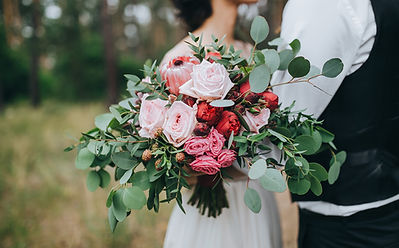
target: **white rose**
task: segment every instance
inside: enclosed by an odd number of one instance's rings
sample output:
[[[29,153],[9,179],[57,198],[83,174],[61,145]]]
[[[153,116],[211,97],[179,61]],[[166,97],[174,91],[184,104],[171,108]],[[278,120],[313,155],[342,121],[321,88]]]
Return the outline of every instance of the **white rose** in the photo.
[[[202,60],[201,64],[193,66],[193,71],[191,74],[191,79],[181,86],[180,87],[180,93],[197,98],[201,100],[209,100],[224,99],[227,94],[234,85],[231,81],[228,73],[226,69],[223,65],[216,63],[211,63],[205,60]]]

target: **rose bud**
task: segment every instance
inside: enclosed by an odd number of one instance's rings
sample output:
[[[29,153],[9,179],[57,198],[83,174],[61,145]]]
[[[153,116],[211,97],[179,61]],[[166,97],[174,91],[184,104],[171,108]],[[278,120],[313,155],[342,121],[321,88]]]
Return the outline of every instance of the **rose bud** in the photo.
[[[250,91],[250,84],[248,80],[240,85],[240,93],[244,98],[245,96],[245,100],[253,104],[257,102],[261,96],[260,96],[257,94]]]
[[[151,150],[148,149],[144,150],[144,151],[142,155],[142,160],[145,161],[149,161],[151,159],[152,155],[152,154]]]
[[[264,102],[267,108],[268,108],[272,111],[278,107],[278,105],[279,99],[277,95],[270,91],[264,91],[266,92],[259,93],[260,97],[261,97],[260,101]]]
[[[209,134],[210,130],[210,126],[208,124],[204,123],[198,122],[195,127],[194,131],[193,131],[196,136],[205,136]]]
[[[219,133],[223,134],[225,138],[229,138],[232,131],[236,135],[238,134],[240,129],[241,125],[238,118],[236,114],[230,111],[224,111],[222,114],[220,122],[217,124],[216,129]]]
[[[155,169],[158,171],[162,170],[162,167],[160,167],[161,161],[162,163],[162,159],[159,159],[155,161]]]
[[[182,101],[191,107],[193,107],[196,102],[196,99],[190,96],[188,96],[184,95],[182,99]]]
[[[250,113],[255,114],[255,115],[260,113],[261,110],[260,107],[251,107],[249,110]]]
[[[226,97],[226,99],[229,99],[234,101],[238,100],[241,96],[239,88],[239,86],[235,85],[229,92]]]
[[[157,138],[162,135],[163,131],[163,129],[161,128],[157,128],[154,132],[153,136],[155,137],[153,138]]]
[[[184,153],[180,152],[176,154],[176,160],[179,164],[180,163],[184,162],[185,158],[185,157]]]
[[[197,114],[196,116],[198,121],[202,122],[206,122],[209,126],[216,124],[219,119],[222,112],[223,112],[223,108],[218,107],[214,107],[209,104],[205,101],[203,101],[198,104],[198,109]]]
[[[221,59],[222,58],[220,53],[218,52],[208,52],[205,57],[205,59],[212,63],[216,61],[212,58],[218,59]]]
[[[161,67],[160,72],[163,80],[166,80],[166,86],[169,87],[169,92],[175,95],[179,95],[179,87],[192,78],[190,75],[193,69],[192,69],[194,65],[199,64],[199,60],[194,57],[184,56],[180,56],[166,63]]]
[[[241,114],[244,114],[246,110],[244,106],[240,104],[235,106],[235,110]]]

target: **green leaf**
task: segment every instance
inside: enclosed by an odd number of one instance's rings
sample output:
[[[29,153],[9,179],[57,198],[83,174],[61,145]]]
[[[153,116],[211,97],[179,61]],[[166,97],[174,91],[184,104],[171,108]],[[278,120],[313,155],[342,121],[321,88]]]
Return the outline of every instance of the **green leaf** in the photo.
[[[333,141],[335,137],[335,135],[327,130],[319,126],[316,127],[316,128],[319,132],[321,136],[323,144],[324,143],[328,143]]]
[[[278,68],[280,64],[280,57],[276,50],[272,49],[263,49],[262,52],[265,58],[265,62],[270,70],[270,73],[274,73]]]
[[[89,191],[94,192],[100,185],[101,179],[99,175],[96,171],[90,171],[87,176],[86,184]]]
[[[114,117],[113,114],[109,113],[105,113],[107,114],[102,114],[95,117],[95,126],[101,130],[103,131],[107,131],[108,126]]]
[[[106,171],[102,169],[101,168],[98,172],[99,175],[101,180],[100,185],[101,188],[106,188],[109,184],[111,179],[110,174]]]
[[[269,42],[268,43],[269,46],[279,46],[283,44],[284,43],[284,39],[280,38],[282,37],[277,37],[279,38],[276,38]]]
[[[150,183],[148,175],[146,171],[140,171],[138,172],[133,174],[133,176],[131,179],[131,181],[133,186],[137,186],[141,188],[142,190],[146,190],[150,188]]]
[[[299,136],[295,139],[295,143],[298,143],[298,146],[296,148],[301,151],[307,151],[303,153],[306,155],[310,155],[314,154],[320,149],[321,145],[321,138],[320,134],[315,134],[315,131],[313,136],[307,135],[303,135]]]
[[[292,77],[297,78],[303,77],[303,76],[307,75],[310,70],[310,62],[306,59],[303,57],[296,57],[289,63],[288,67],[288,71]]]
[[[117,109],[115,107],[111,106],[110,108],[109,106],[109,109],[112,114],[121,125],[122,123],[122,119],[121,115]]]
[[[115,192],[113,189],[109,192],[106,203],[106,207],[109,208],[111,207],[113,201],[113,197],[115,193]]]
[[[259,178],[259,181],[263,188],[270,191],[277,192],[284,192],[286,189],[286,184],[284,178],[279,170],[270,168],[267,168],[266,171],[263,176]]]
[[[126,206],[125,206],[123,201],[124,189],[118,189],[120,190],[116,191],[113,197],[113,199],[111,207],[113,211],[113,213],[116,219],[120,222],[122,222],[126,217],[126,210],[127,212]]]
[[[261,200],[259,195],[257,191],[251,188],[247,188],[247,189],[244,195],[244,201],[246,205],[251,211],[255,213],[259,213],[261,209]]]
[[[346,160],[347,155],[345,151],[342,151],[336,154],[336,159],[340,164],[341,167],[343,165]]]
[[[320,196],[322,193],[322,186],[320,182],[316,177],[312,176],[309,177],[309,178],[311,185],[310,190],[311,188],[311,190],[316,196]]]
[[[211,102],[210,105],[214,107],[229,107],[234,105],[234,101],[230,100],[215,100]]]
[[[258,16],[254,18],[254,19],[251,26],[250,33],[251,38],[253,39],[256,44],[258,44],[265,40],[266,39],[269,32],[269,27],[267,22],[265,18],[260,16]]]
[[[81,169],[85,169],[89,168],[92,164],[95,158],[95,155],[88,150],[88,148],[82,148],[78,153],[77,158],[76,156],[75,164],[76,168]]]
[[[130,169],[128,170],[127,170],[121,178],[120,180],[120,184],[124,184],[127,183],[131,176],[133,172],[133,171],[134,170]]]
[[[253,179],[257,179],[264,175],[264,172],[265,174],[267,168],[266,161],[263,159],[259,159],[250,167],[249,172],[248,174],[249,178]]]
[[[234,132],[231,132],[228,142],[227,150],[228,149],[230,149],[234,139]]]
[[[108,220],[111,231],[114,232],[118,222],[113,213],[112,209],[110,207],[108,210]]]
[[[301,48],[301,45],[299,40],[297,39],[294,40],[289,44],[293,51],[295,57],[298,54]]]
[[[295,194],[302,195],[306,194],[309,190],[311,186],[311,184],[308,180],[304,179],[297,179],[289,178],[288,181],[288,186],[290,191]]]
[[[119,102],[119,106],[120,106],[126,109],[131,110],[131,106],[129,105],[134,105],[135,99],[136,98],[129,98],[125,99]]]
[[[140,78],[135,75],[129,74],[124,74],[124,77],[130,81],[132,81],[134,83],[138,83],[140,80]]]
[[[268,129],[268,132],[272,135],[277,138],[281,141],[283,142],[287,142],[287,140],[284,136],[283,138],[283,135],[271,129]]]
[[[131,169],[137,164],[137,160],[133,158],[130,157],[130,152],[118,152],[113,154],[112,153],[111,159],[112,157],[112,160],[116,165],[117,166],[122,169],[127,170]]]
[[[329,184],[331,184],[335,183],[338,178],[340,171],[340,169],[341,167],[339,162],[334,162],[330,167],[328,173],[328,180]]]
[[[125,189],[123,196],[123,201],[126,207],[130,208],[128,209],[140,210],[146,203],[146,197],[143,191],[140,187],[134,186],[133,187]]]
[[[286,50],[282,50],[279,54],[280,60],[280,64],[278,69],[281,70],[287,70],[289,64],[294,57],[294,55],[293,51],[289,49],[284,49]]]
[[[333,78],[337,77],[342,71],[344,66],[344,65],[341,60],[342,59],[336,58],[335,58],[328,60],[323,66],[322,71],[322,75],[326,77]]]
[[[320,181],[324,181],[328,179],[328,174],[325,168],[321,165],[317,163],[312,163],[314,162],[310,163],[309,162],[310,173],[314,176]]]
[[[249,76],[250,90],[255,93],[261,93],[265,91],[269,84],[270,78],[271,77],[270,70],[267,66],[266,64],[262,64],[262,65],[255,67]]]
[[[246,137],[242,136],[235,136],[234,138],[234,142],[235,141],[239,143],[247,143],[247,141],[248,141]]]

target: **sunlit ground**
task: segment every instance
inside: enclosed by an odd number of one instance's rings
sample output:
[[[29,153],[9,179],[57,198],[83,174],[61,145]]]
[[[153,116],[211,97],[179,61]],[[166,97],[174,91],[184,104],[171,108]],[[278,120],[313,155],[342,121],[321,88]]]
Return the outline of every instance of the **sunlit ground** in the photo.
[[[24,104],[9,106],[0,117],[0,247],[127,247],[142,248],[162,247],[162,243],[165,233],[168,219],[172,206],[163,204],[159,215],[146,211],[135,212],[122,224],[118,225],[116,233],[111,235],[107,221],[107,210],[105,203],[108,191],[99,189],[93,194],[86,189],[85,183],[86,171],[79,171],[74,166],[74,152],[67,153],[63,152],[64,148],[75,142],[71,137],[79,137],[79,131],[90,129],[93,125],[93,120],[96,115],[105,111],[104,107],[97,103],[77,105],[52,102],[45,102],[41,108],[33,109]],[[277,195],[283,217],[282,224],[285,247],[295,247],[296,229],[297,224],[296,209],[288,200],[287,195]]]

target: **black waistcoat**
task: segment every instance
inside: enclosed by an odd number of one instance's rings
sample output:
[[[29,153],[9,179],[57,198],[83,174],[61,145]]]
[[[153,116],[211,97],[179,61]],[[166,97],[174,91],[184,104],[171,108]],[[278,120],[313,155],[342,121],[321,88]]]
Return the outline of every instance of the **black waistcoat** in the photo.
[[[348,152],[348,159],[341,168],[340,176],[334,185],[323,183],[323,193],[319,198],[310,193],[303,196],[292,195],[293,201],[324,201],[340,205],[353,205],[386,199],[399,193],[399,0],[371,0],[377,27],[377,31],[374,44],[368,59],[358,70],[346,77],[320,118],[324,123],[324,127],[334,133],[336,137],[334,142],[339,150],[344,150]],[[328,169],[331,156],[327,151],[310,157],[307,160],[320,163]]]

